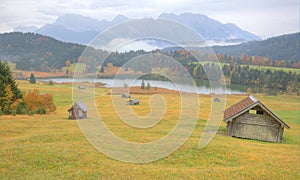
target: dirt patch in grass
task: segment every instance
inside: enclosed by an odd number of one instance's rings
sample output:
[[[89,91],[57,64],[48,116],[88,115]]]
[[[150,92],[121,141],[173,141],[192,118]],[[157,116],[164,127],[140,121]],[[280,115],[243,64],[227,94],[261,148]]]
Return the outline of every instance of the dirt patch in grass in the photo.
[[[142,89],[138,86],[133,86],[131,87],[128,88],[130,89],[123,87],[110,88],[112,89],[107,93],[108,95],[113,94],[117,94],[115,95],[121,94],[128,93],[128,89],[130,94],[179,94],[179,92],[175,90],[171,90],[164,88],[155,88],[151,87],[150,89]]]

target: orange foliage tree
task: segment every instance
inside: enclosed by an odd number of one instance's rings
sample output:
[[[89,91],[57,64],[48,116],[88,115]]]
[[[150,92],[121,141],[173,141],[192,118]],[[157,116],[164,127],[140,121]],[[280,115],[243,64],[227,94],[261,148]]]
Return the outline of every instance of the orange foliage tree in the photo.
[[[28,110],[34,113],[43,114],[50,113],[48,112],[53,112],[57,109],[56,108],[54,104],[52,95],[48,94],[49,93],[42,94],[36,89],[33,90],[23,94],[23,98],[27,108],[28,108]]]
[[[71,64],[70,60],[66,60],[66,67],[70,67],[71,65]]]

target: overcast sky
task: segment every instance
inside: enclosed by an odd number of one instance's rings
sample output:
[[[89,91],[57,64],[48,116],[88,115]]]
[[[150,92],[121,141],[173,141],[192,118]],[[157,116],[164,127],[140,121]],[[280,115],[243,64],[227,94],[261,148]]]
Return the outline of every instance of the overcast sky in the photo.
[[[138,0],[37,0],[1,0],[0,9],[0,32],[8,32],[12,31],[14,27],[27,25],[34,25],[39,27],[47,23],[53,23],[59,16],[70,13],[93,17],[100,20],[105,19],[110,20],[120,13],[131,18],[139,18],[148,17],[157,18],[162,12],[178,14],[188,12],[204,14],[222,23],[226,23],[230,22],[235,24],[245,30],[265,38],[273,36],[295,32],[299,32],[299,0],[220,0],[150,0],[146,1]]]

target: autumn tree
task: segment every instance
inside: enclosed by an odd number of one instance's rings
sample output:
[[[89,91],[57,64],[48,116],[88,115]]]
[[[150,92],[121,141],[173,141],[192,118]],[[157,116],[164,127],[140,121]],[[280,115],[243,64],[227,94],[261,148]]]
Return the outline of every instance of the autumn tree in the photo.
[[[71,64],[70,60],[67,60],[66,63],[66,67],[70,67],[71,65]]]
[[[24,94],[24,101],[29,111],[33,113],[41,114],[45,114],[50,112],[54,112],[56,109],[56,108],[53,101],[53,97],[49,94],[48,93],[42,94],[36,89],[33,90],[28,92]]]
[[[247,94],[249,94],[249,96],[252,92],[252,90],[249,86],[249,88],[247,88]]]

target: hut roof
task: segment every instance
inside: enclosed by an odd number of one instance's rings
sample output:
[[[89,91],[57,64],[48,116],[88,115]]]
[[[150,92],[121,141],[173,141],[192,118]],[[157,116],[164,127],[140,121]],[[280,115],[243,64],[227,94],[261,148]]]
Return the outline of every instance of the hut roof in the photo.
[[[126,98],[130,98],[132,96],[128,93],[126,93],[121,95],[123,96],[121,97]]]
[[[135,105],[139,104],[139,100],[137,99],[132,99],[126,102],[128,103],[126,104],[131,105]]]
[[[263,109],[277,121],[282,125],[286,127],[287,128],[291,128],[281,119],[273,112],[263,104],[254,97],[254,96],[251,95],[237,103],[225,110],[224,115],[224,121],[227,122],[238,116],[254,107],[258,105],[259,106]]]
[[[215,97],[213,101],[216,102],[220,102],[220,99],[217,97]]]
[[[250,95],[250,96],[235,104],[229,108],[225,110],[224,116],[224,120],[225,120],[235,115],[241,111],[244,111],[242,110],[246,109],[252,105],[259,100],[257,100],[257,99]]]
[[[140,101],[137,99],[133,99],[131,100],[135,103],[138,103]]]
[[[70,111],[73,107],[75,105],[77,105],[82,111],[87,112],[88,109],[86,105],[82,102],[75,102],[74,105],[67,111]]]

